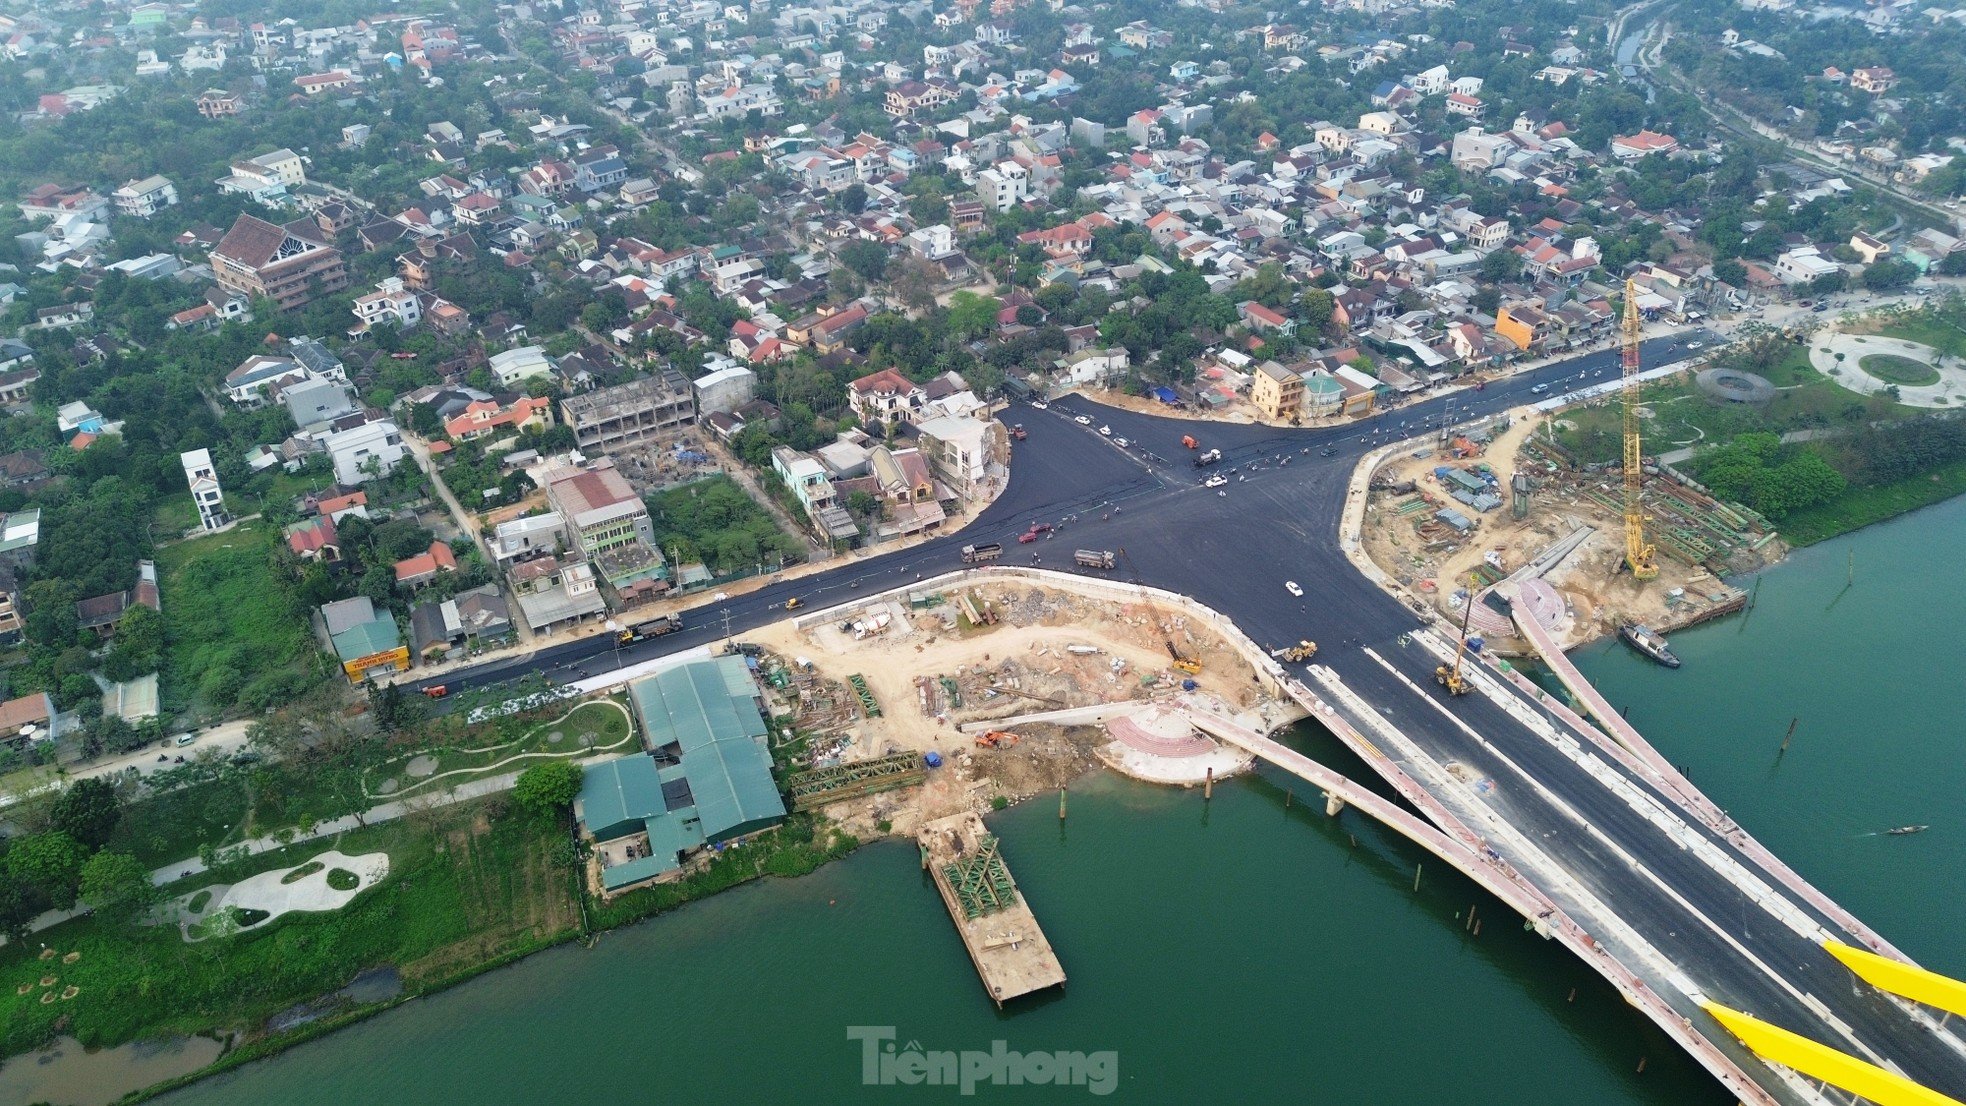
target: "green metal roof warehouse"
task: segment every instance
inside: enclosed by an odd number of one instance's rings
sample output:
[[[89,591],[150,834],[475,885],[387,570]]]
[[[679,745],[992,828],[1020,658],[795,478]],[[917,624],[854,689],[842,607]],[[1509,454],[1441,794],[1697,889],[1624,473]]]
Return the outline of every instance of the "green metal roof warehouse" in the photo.
[[[756,684],[742,656],[691,661],[630,684],[629,693],[648,748],[677,763],[663,764],[648,755],[632,755],[587,768],[580,797],[581,818],[597,840],[610,840],[642,830],[649,834],[652,855],[605,869],[604,884],[611,890],[679,868],[682,853],[765,829],[784,819],[786,809],[772,776],[766,725],[758,703]]]

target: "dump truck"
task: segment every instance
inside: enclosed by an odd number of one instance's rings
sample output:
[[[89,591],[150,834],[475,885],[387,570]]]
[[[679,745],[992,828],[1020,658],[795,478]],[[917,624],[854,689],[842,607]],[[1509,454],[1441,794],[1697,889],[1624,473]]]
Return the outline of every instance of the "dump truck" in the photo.
[[[963,562],[971,564],[987,562],[997,559],[1002,556],[1003,548],[998,542],[978,545],[965,545],[961,552]]]
[[[1074,552],[1074,560],[1077,565],[1084,567],[1109,570],[1115,568],[1115,555],[1112,551],[1079,549]]]
[[[684,628],[683,619],[674,614],[637,623],[618,631],[617,637],[620,644],[631,644],[644,641],[678,631]]]
[[[1181,444],[1186,448],[1192,450],[1197,449],[1199,444],[1196,438],[1191,435],[1183,435],[1181,439]]]
[[[1217,463],[1222,459],[1221,449],[1217,448],[1198,453],[1193,462],[1196,467],[1202,467]]]
[[[1289,663],[1295,663],[1309,660],[1317,653],[1317,644],[1308,640],[1302,640],[1296,644],[1272,650],[1270,654],[1273,658]]]

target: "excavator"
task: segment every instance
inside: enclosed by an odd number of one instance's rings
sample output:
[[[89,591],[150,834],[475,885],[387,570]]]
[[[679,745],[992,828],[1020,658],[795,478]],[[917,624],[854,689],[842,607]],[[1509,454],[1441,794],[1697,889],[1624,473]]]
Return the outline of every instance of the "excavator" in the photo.
[[[1313,642],[1308,640],[1302,640],[1295,645],[1282,647],[1271,651],[1271,656],[1287,663],[1295,663],[1309,660],[1316,655],[1318,646]]]
[[[1123,546],[1117,552],[1125,566],[1131,582],[1143,589],[1142,601],[1147,607],[1156,628],[1163,626],[1161,611],[1144,592],[1145,584]],[[1203,670],[1199,661],[1185,657],[1174,644],[1170,634],[1163,632],[1163,643],[1172,660],[1171,667],[1190,675],[1197,675]]]
[[[975,743],[979,748],[1006,749],[1015,746],[1021,738],[1018,734],[1002,731],[990,731],[977,736]]]
[[[1460,697],[1470,689],[1461,673],[1462,663],[1467,652],[1468,628],[1472,608],[1476,600],[1476,591],[1479,586],[1479,578],[1470,575],[1468,599],[1464,605],[1459,637],[1453,663],[1438,666],[1434,675],[1437,683],[1444,687],[1450,696]]]

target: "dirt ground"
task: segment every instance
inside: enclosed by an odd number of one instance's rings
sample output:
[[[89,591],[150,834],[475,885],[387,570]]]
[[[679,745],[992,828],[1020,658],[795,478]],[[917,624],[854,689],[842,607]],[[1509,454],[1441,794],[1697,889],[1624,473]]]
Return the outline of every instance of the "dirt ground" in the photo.
[[[917,822],[971,809],[986,810],[997,795],[1012,801],[1052,792],[1099,765],[1094,750],[1108,740],[1099,726],[1016,725],[1016,746],[989,750],[955,728],[963,723],[1118,701],[1141,700],[1179,686],[1186,674],[1172,669],[1155,618],[1143,604],[1115,604],[1056,588],[1019,582],[953,588],[939,606],[911,611],[883,604],[889,619],[884,631],[857,640],[831,623],[798,629],[788,620],[747,637],[798,666],[809,661],[811,675],[831,687],[861,675],[883,713],[879,718],[858,718],[856,710],[812,711],[805,721],[828,736],[813,743],[844,762],[904,751],[941,753],[946,763],[922,787],[838,804],[827,812],[858,834],[875,834],[884,820],[896,834],[911,834]],[[1184,655],[1202,661],[1198,687],[1238,706],[1254,706],[1258,699],[1251,667],[1215,635],[1171,610],[1159,617]],[[962,594],[1000,619],[994,624],[972,624],[959,601]],[[962,705],[953,705],[941,679],[956,680]]]
[[[1441,610],[1453,617],[1460,609],[1450,598],[1484,562],[1511,573],[1553,543],[1585,525],[1595,532],[1546,578],[1566,600],[1573,617],[1556,634],[1567,648],[1616,632],[1620,623],[1637,621],[1665,632],[1686,623],[1734,594],[1709,571],[1659,555],[1660,576],[1642,583],[1623,571],[1624,542],[1622,517],[1580,493],[1589,486],[1615,499],[1622,494],[1617,473],[1550,480],[1532,494],[1529,516],[1516,520],[1509,505],[1480,514],[1451,500],[1433,471],[1437,466],[1487,463],[1507,489],[1520,464],[1539,480],[1551,476],[1538,462],[1526,459],[1521,449],[1530,435],[1543,429],[1543,419],[1518,417],[1476,456],[1456,459],[1432,437],[1417,440],[1380,469],[1375,485],[1413,481],[1421,492],[1476,519],[1476,530],[1465,538],[1433,543],[1415,532],[1411,516],[1400,516],[1392,509],[1412,496],[1376,489],[1366,516],[1365,544],[1368,555],[1391,576],[1431,594]],[[1492,643],[1501,652],[1522,651],[1520,642],[1505,640]]]

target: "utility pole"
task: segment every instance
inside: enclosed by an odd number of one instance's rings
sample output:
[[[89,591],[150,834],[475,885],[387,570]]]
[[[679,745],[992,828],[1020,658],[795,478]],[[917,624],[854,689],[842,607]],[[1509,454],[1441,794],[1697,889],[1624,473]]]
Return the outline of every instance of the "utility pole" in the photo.
[[[726,605],[721,611],[724,624],[724,632],[727,644],[731,638],[731,630],[730,626],[731,614],[730,610]]]

